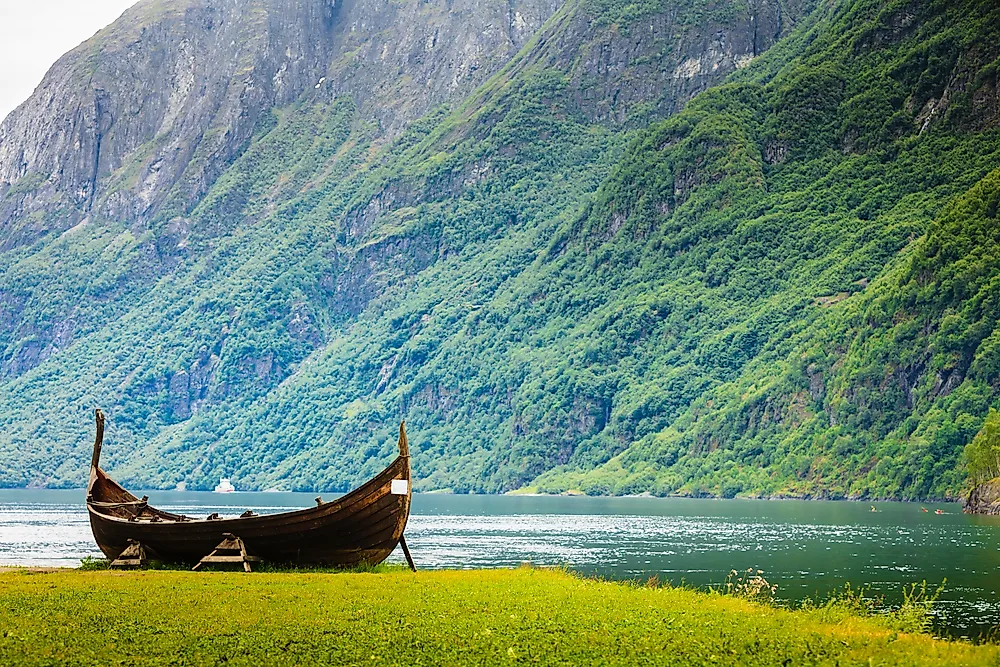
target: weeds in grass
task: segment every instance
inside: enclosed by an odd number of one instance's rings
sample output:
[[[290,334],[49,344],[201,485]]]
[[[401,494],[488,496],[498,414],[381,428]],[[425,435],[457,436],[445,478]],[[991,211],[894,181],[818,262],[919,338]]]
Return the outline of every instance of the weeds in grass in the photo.
[[[884,597],[873,595],[869,586],[865,585],[854,587],[850,582],[846,582],[841,589],[832,592],[824,599],[818,602],[806,597],[801,603],[799,607],[805,610],[826,609],[835,609],[844,611],[854,615],[867,616],[874,616],[885,610]]]
[[[863,616],[882,620],[887,626],[896,631],[912,633],[929,633],[932,629],[935,617],[939,614],[935,611],[935,604],[944,589],[946,579],[932,591],[927,584],[926,580],[904,586],[902,603],[897,607],[892,607],[885,602],[884,596],[872,594],[869,586],[854,587],[849,583],[845,583],[842,589],[830,594],[826,599],[818,603],[808,598],[799,605],[803,611],[818,611],[829,620],[842,616]]]
[[[944,589],[946,579],[942,581],[934,590],[929,592],[927,583],[925,579],[918,584],[911,584],[903,589],[903,602],[900,607],[889,615],[894,627],[900,631],[926,633],[931,631],[936,614],[934,607]]]
[[[946,579],[933,589],[924,581],[903,586],[903,602],[897,607],[888,606],[883,596],[873,594],[870,586],[864,585],[857,587],[848,582],[819,602],[807,598],[798,605],[801,610],[818,612],[829,620],[849,616],[860,616],[880,619],[891,629],[901,632],[925,634],[931,632],[936,617],[940,613],[934,607],[944,589]],[[766,579],[762,570],[749,568],[744,571],[731,570],[722,585],[714,590],[719,593],[774,607],[785,606],[775,596],[779,587]],[[646,583],[650,587],[659,587],[659,581],[655,576]]]
[[[98,558],[87,556],[82,559],[79,568],[81,570],[87,571],[104,570],[108,569],[110,565],[110,561],[105,558]]]
[[[725,595],[729,595],[762,604],[773,605],[775,601],[775,596],[778,586],[767,581],[763,576],[763,571],[749,568],[744,572],[733,569],[727,576],[719,592]]]

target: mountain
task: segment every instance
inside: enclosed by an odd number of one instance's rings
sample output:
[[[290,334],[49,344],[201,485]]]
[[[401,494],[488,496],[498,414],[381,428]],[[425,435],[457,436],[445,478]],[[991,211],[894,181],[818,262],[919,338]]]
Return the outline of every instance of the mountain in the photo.
[[[276,109],[296,103],[349,99],[367,120],[391,135],[438,104],[467,94],[507,61],[557,8],[556,1],[505,2],[484,7],[468,1],[449,4],[340,2],[325,0],[303,3],[278,0],[238,0],[234,2],[199,0],[143,1],[128,11],[120,20],[59,60],[29,100],[0,129],[0,183],[34,196],[10,198],[0,215],[6,247],[32,242],[41,233],[67,229],[90,215],[145,224],[162,221],[169,210],[190,211],[257,132],[265,131]],[[51,215],[45,220],[29,215],[40,209]]]
[[[224,474],[242,488],[344,490],[383,465],[398,418],[409,420],[418,490],[755,495],[910,498],[954,496],[965,483],[960,453],[997,401],[995,220],[1000,147],[996,80],[998,11],[988,2],[748,2],[571,0],[565,4],[446,2],[147,1],[55,64],[35,94],[0,125],[0,485],[75,486],[84,479],[90,409],[99,405],[110,413],[108,464],[131,486],[209,488]]]
[[[630,201],[618,237],[644,233],[656,198],[680,182],[701,184],[663,224],[641,254],[629,240],[610,251],[634,258],[638,276],[669,275],[677,282],[658,281],[668,303],[648,308],[666,316],[663,325],[638,329],[637,344],[653,348],[643,361],[649,365],[678,354],[669,371],[654,376],[661,389],[641,390],[622,420],[620,446],[535,480],[538,489],[580,488],[588,492],[904,498],[954,497],[964,482],[963,451],[997,398],[998,206],[1000,194],[996,29],[999,9],[991,3],[850,4],[830,12],[809,35],[809,44],[762,85],[750,78],[738,79],[695,100],[683,114],[657,126],[636,143],[618,175],[603,187],[598,212]],[[689,397],[675,419],[659,421],[663,410],[649,396],[675,397],[678,391]],[[679,376],[673,391],[662,381],[671,371]],[[610,217],[600,212],[592,224],[597,228]]]

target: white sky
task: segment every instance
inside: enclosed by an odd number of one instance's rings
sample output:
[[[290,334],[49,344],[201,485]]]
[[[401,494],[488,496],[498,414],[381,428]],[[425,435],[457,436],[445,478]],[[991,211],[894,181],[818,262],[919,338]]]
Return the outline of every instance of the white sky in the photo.
[[[135,0],[0,0],[0,119],[26,100],[52,64],[62,55],[87,39],[120,16]]]

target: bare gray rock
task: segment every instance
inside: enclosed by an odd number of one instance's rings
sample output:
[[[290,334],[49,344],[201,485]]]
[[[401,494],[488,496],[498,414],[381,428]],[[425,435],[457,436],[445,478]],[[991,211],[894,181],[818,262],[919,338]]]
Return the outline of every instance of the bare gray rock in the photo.
[[[143,0],[107,28],[57,61],[31,97],[0,124],[0,251],[31,242],[46,232],[68,230],[92,213],[129,222],[149,223],[167,202],[176,213],[188,210],[243,149],[265,113],[306,96],[323,99],[349,95],[363,116],[375,120],[388,138],[434,106],[463,96],[506,63],[557,7],[558,0],[509,0],[484,6],[476,0],[401,3],[372,0]]]
[[[965,513],[991,515],[1000,515],[1000,478],[979,485],[972,489],[968,497],[964,506]]]

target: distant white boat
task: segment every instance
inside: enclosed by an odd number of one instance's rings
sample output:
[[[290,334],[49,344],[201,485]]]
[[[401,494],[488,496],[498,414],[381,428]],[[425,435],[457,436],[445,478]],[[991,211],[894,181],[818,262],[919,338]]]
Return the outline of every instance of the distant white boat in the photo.
[[[176,484],[175,491],[177,491],[182,492],[187,490],[187,486],[185,481],[181,481]]]
[[[219,484],[215,487],[214,492],[219,493],[231,493],[236,491],[235,487],[231,484],[231,480],[228,478],[220,478]]]

